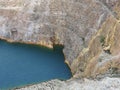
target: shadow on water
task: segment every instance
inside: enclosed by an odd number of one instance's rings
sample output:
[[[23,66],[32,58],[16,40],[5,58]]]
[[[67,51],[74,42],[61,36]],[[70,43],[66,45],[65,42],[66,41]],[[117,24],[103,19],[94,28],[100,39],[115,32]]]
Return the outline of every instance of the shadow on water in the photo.
[[[0,42],[0,90],[5,89],[5,90],[9,88],[9,89],[11,88],[25,86],[25,85],[38,83],[46,81],[53,79],[57,79],[66,80],[72,77],[72,75],[69,68],[67,64],[64,63],[64,56],[62,50],[63,50],[63,46],[57,45],[58,46],[54,46],[54,49],[50,49],[36,45],[29,45],[17,43],[9,43],[2,40]]]

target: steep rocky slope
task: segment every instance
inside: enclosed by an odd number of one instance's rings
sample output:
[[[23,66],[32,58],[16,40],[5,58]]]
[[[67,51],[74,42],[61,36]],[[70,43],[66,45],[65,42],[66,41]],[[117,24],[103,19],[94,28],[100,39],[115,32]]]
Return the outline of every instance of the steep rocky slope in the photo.
[[[63,52],[65,56],[65,61],[69,66],[73,75],[74,78],[79,78],[83,77],[94,78],[105,76],[115,76],[120,77],[120,38],[119,40],[120,32],[120,0],[0,0],[0,38],[6,40],[10,42],[18,42],[34,44],[42,45],[47,47],[52,48],[54,44],[59,44],[64,46]]]

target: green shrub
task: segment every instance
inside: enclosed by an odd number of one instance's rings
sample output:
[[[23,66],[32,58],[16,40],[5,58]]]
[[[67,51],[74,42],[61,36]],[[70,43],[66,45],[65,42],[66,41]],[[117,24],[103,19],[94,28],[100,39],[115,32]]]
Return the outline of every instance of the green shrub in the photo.
[[[105,42],[105,37],[104,36],[100,36],[100,41],[103,45]]]

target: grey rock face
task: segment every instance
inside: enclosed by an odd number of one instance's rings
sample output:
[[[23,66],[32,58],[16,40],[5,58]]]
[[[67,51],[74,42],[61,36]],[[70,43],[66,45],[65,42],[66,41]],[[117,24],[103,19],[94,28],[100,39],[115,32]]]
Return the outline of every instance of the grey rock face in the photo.
[[[0,0],[0,38],[6,40],[10,42],[18,42],[42,45],[52,48],[54,44],[60,44],[64,46],[63,52],[65,56],[65,61],[69,66],[73,74],[73,77],[79,78],[84,77],[92,77],[96,78],[97,75],[102,74],[108,76],[107,74],[113,74],[113,70],[119,76],[120,73],[120,42],[119,38],[120,34],[120,6],[120,0]],[[101,81],[96,81],[85,79],[85,81],[77,80],[73,79],[68,81],[53,80],[48,82],[43,83],[22,88],[19,90],[119,90],[120,86],[120,81],[119,77],[119,78],[106,78]],[[101,36],[105,36],[101,44]],[[111,53],[106,53],[107,50]]]
[[[72,80],[66,81],[54,80],[47,82],[46,82],[39,84],[29,86],[17,89],[13,89],[16,90],[119,90],[120,88],[120,78],[106,78],[104,79],[99,81],[97,80],[90,80],[86,79],[82,80]]]
[[[68,60],[69,64],[70,65],[75,58],[76,60],[76,58],[80,52],[84,47],[87,47],[88,43],[92,36],[92,35],[96,33],[100,26],[104,21],[105,19],[109,14],[108,12],[98,1],[94,0],[88,1],[90,0],[43,0],[18,0],[15,4],[14,0],[8,1],[10,0],[3,0],[5,1],[0,1],[1,5],[0,6],[0,14],[1,18],[0,23],[0,36],[6,39],[12,39],[13,41],[17,41],[39,43],[44,45],[44,43],[49,46],[49,45],[53,46],[53,43],[57,44],[61,44],[65,46],[64,50],[63,51],[65,55],[66,60]]]
[[[37,44],[45,46],[52,48],[54,44],[60,44],[64,46],[63,52],[65,56],[65,62],[69,65],[72,72],[75,77],[82,76],[79,74],[83,73],[82,77],[86,75],[84,74],[89,71],[87,67],[90,62],[91,58],[94,58],[98,53],[97,51],[99,51],[99,56],[101,54],[103,49],[100,47],[102,47],[99,42],[95,42],[96,40],[97,33],[99,33],[102,26],[109,17],[113,17],[116,22],[117,22],[119,14],[119,9],[114,9],[116,5],[120,5],[118,0],[0,0],[0,38],[12,42],[19,42]],[[106,24],[106,28],[110,27]],[[103,31],[105,32],[108,30],[107,29]],[[109,34],[109,32],[108,32],[105,34]],[[115,11],[117,12],[115,15]]]

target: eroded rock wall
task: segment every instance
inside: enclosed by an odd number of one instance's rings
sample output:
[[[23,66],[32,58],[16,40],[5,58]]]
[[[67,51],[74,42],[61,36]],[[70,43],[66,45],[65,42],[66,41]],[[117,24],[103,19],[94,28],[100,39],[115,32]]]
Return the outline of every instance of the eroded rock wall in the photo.
[[[60,44],[64,46],[63,52],[65,56],[65,60],[66,62],[69,66],[73,74],[73,77],[79,78],[80,77],[95,77],[93,78],[99,77],[106,74],[109,75],[114,74],[118,76],[120,73],[120,61],[119,57],[120,48],[119,35],[120,26],[119,22],[120,14],[120,1],[118,0],[0,0],[0,38],[6,40],[10,42],[17,42],[37,44],[45,46],[52,48],[54,44]]]

